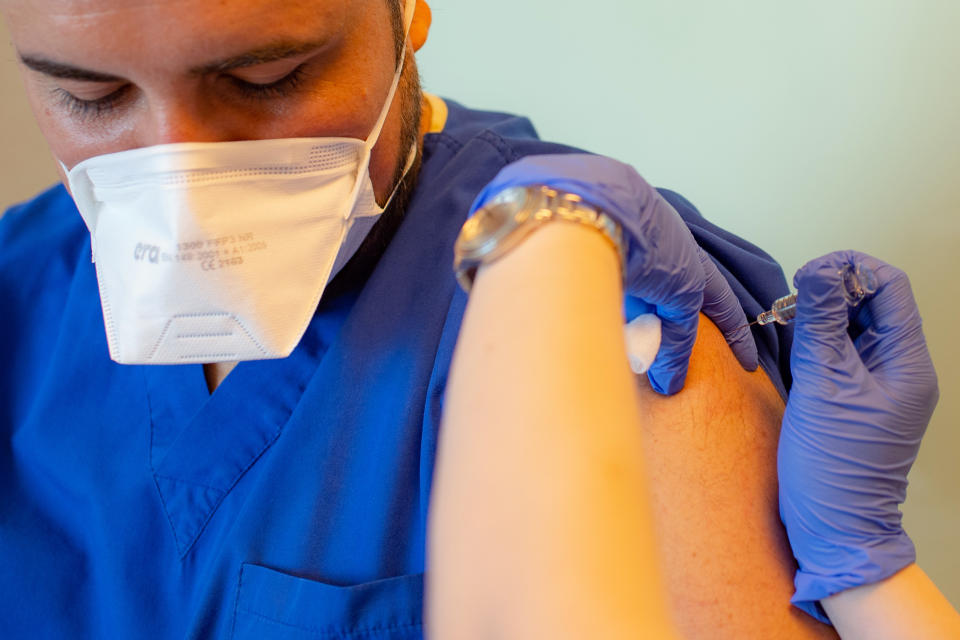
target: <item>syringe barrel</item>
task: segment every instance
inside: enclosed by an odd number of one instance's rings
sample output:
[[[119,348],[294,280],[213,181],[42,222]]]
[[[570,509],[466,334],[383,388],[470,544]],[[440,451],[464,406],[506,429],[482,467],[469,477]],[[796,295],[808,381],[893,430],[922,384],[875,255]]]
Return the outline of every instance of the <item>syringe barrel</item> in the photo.
[[[794,319],[797,313],[797,294],[791,294],[775,301],[770,309],[776,322],[782,325],[787,325]]]

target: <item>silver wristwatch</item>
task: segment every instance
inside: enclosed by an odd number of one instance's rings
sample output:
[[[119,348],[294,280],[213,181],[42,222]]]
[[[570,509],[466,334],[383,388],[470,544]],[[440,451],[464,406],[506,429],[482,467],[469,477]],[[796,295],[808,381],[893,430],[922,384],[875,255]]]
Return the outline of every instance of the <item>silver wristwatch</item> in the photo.
[[[454,247],[454,271],[461,286],[469,293],[479,267],[494,261],[511,251],[541,225],[554,220],[559,220],[585,224],[599,230],[613,244],[619,255],[622,274],[625,263],[625,252],[622,230],[619,224],[600,210],[584,202],[580,196],[540,185],[506,188],[479,210],[463,225]]]

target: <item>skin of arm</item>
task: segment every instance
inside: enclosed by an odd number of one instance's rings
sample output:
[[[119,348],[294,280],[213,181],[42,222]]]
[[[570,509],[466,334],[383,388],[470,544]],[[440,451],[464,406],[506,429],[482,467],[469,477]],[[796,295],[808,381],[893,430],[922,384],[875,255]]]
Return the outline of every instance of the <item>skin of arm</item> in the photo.
[[[906,638],[927,638],[960,639],[960,616],[926,574],[916,564],[912,564],[882,582],[843,591],[821,601],[824,608],[844,640],[900,640]]]
[[[537,231],[512,252],[479,272],[461,329],[447,390],[430,513],[428,540],[427,616],[429,636],[440,638],[673,638],[659,573],[643,459],[636,386],[625,355],[618,262],[610,244],[597,231],[571,223],[553,223]]]
[[[835,631],[790,605],[796,566],[779,516],[776,474],[777,444],[784,403],[763,370],[750,373],[741,369],[715,326],[702,314],[685,389],[673,397],[658,396],[643,378],[637,378],[643,442],[654,513],[669,601],[678,630],[684,638],[735,639],[837,638]]]
[[[428,627],[436,638],[672,637],[671,617],[683,638],[797,638],[836,637],[833,630],[789,606],[795,567],[777,513],[776,446],[783,403],[765,374],[743,372],[716,328],[703,317],[685,389],[674,397],[661,397],[628,370],[622,331],[621,292],[614,251],[596,231],[567,224],[551,224],[479,274],[464,321],[448,386],[429,526],[427,604]]]

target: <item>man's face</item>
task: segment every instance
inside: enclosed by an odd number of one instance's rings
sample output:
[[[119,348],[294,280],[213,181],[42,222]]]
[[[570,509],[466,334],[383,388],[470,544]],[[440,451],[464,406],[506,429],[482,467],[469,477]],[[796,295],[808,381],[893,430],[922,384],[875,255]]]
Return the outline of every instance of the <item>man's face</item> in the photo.
[[[16,48],[23,61],[27,93],[37,119],[54,155],[70,168],[88,157],[158,144],[323,136],[367,138],[385,102],[396,67],[396,35],[388,2],[377,0],[0,0]],[[411,55],[405,77],[371,161],[371,175],[379,198],[388,193],[409,143],[411,99],[419,114],[419,96],[406,96],[417,83]]]

